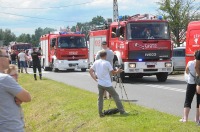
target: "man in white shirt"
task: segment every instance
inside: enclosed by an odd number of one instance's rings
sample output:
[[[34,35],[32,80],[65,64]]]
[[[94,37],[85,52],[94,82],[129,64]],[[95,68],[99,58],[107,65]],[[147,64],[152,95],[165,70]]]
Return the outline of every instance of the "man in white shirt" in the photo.
[[[110,74],[110,73],[114,74],[118,74],[118,73],[122,72],[122,69],[118,69],[117,71],[114,71],[112,66],[111,65],[107,60],[106,62],[106,56],[107,54],[105,50],[103,50],[99,52],[100,58],[99,60],[96,60],[90,69],[89,72],[91,76],[94,80],[98,82],[99,97],[98,98],[98,106],[99,116],[102,117],[104,116],[103,111],[102,113],[103,107],[103,95],[104,91],[106,91],[110,93],[113,98],[119,111],[120,111],[120,114],[127,114],[124,110],[123,106],[119,98],[119,96],[115,90],[112,85]]]
[[[102,41],[101,45],[102,44],[101,46],[103,47],[101,48],[105,50],[107,54],[106,59],[106,61],[110,62],[110,63],[113,68],[113,63],[114,55],[113,51],[108,48],[107,46],[107,42],[106,41]],[[100,52],[101,50],[97,52],[95,59],[96,60],[100,59]],[[107,98],[107,94],[105,90],[104,95],[105,100]],[[112,78],[112,75],[109,76]],[[111,98],[111,95],[108,96]],[[112,79],[111,80],[112,82]]]
[[[24,54],[24,50],[21,50],[21,51],[18,55],[20,65],[21,71],[22,74],[23,72],[23,68],[24,68],[26,73],[28,73],[27,70],[27,62],[26,61],[27,57],[25,53]]]

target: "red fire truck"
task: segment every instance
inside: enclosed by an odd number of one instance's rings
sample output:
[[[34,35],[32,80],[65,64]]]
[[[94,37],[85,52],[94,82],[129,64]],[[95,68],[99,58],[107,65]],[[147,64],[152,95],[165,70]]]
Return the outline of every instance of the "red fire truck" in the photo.
[[[108,47],[115,52],[114,66],[120,66],[125,70],[121,75],[122,81],[125,76],[140,78],[147,76],[156,75],[158,81],[163,82],[167,80],[168,74],[173,71],[171,58],[172,56],[172,48],[168,23],[167,21],[161,19],[161,17],[157,17],[146,14],[144,15],[138,15],[140,14],[130,17],[126,21],[112,22],[103,28],[105,29],[98,29],[90,32],[89,60],[90,64],[94,62],[94,58],[97,51],[101,49],[101,41],[108,41]]]
[[[194,53],[196,50],[200,50],[200,21],[192,21],[194,22],[190,22],[188,25],[186,37],[186,52],[185,50],[186,54],[186,64],[189,62],[187,61],[194,60]]]
[[[52,71],[56,72],[60,70],[77,69],[81,69],[81,71],[85,71],[88,67],[88,51],[87,44],[85,39],[85,35],[80,33],[81,32],[55,32],[53,33],[52,33],[41,36],[40,41],[40,43],[42,51],[41,64],[44,69],[44,70],[48,70],[52,69]]]
[[[10,42],[9,49],[9,51],[15,50],[16,52],[17,53],[18,53],[22,50],[27,50],[32,49],[32,44],[28,43],[18,42]]]

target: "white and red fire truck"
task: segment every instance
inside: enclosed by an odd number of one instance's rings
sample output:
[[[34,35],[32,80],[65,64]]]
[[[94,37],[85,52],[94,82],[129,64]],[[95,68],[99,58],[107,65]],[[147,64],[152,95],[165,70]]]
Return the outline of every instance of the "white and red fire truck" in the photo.
[[[194,22],[190,22],[188,25],[186,37],[186,63],[187,65],[188,61],[194,60],[194,53],[196,50],[200,50],[200,21],[192,21]]]
[[[42,51],[41,62],[41,66],[45,69],[43,70],[48,70],[52,69],[52,71],[56,72],[60,70],[77,69],[81,69],[81,71],[85,71],[88,67],[88,49],[87,44],[85,39],[85,35],[80,33],[81,32],[53,32],[55,33],[51,33],[44,35],[42,35],[40,39],[40,43]]]
[[[137,14],[137,15],[128,18],[126,21],[112,22],[105,27],[105,29],[99,29],[91,31],[89,35],[90,35],[89,58],[89,62],[90,64],[94,62],[95,55],[97,51],[101,49],[101,41],[108,41],[108,47],[115,52],[114,66],[119,65],[125,70],[121,75],[122,81],[125,76],[141,78],[144,76],[156,75],[158,81],[162,82],[167,81],[168,73],[172,72],[173,68],[171,59],[173,46],[172,47],[170,36],[169,26],[167,21],[161,19],[161,17],[157,17],[146,14],[142,15]]]

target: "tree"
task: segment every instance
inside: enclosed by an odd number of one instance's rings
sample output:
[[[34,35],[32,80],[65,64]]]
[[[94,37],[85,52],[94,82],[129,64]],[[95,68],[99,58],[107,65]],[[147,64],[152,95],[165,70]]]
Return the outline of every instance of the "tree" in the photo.
[[[2,32],[3,34],[4,45],[7,45],[5,46],[10,45],[8,44],[12,41],[15,41],[16,39],[16,37],[14,33],[12,33],[10,29],[4,29],[6,30]]]
[[[98,17],[93,17],[91,23],[93,25],[101,25],[105,23],[105,19],[101,16],[96,16]]]
[[[170,28],[172,32],[172,39],[177,45],[178,48],[185,40],[185,31],[186,33],[188,23],[196,17],[197,13],[197,12],[200,8],[200,6],[194,2],[196,1],[194,0],[162,0],[159,2],[156,3],[160,6],[159,9],[159,13],[160,13],[165,17],[163,18],[169,21]]]

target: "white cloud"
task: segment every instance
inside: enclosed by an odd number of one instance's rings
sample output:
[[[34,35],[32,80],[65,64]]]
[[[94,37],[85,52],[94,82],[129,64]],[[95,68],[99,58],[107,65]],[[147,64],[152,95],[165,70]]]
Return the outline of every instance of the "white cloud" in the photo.
[[[91,21],[92,18],[98,15],[100,15],[106,18],[112,18],[113,12],[113,0],[56,0],[13,0],[0,0],[1,4],[0,7],[0,25],[3,25],[4,28],[10,28],[13,32],[17,34],[22,33],[34,33],[35,29],[39,27],[49,27],[54,28],[66,26],[72,26],[76,24],[76,22],[84,22]],[[157,11],[152,8],[156,6],[155,2],[160,0],[150,0],[152,1],[146,0],[118,0],[119,12],[120,15],[133,15],[139,13],[154,13]],[[37,17],[38,18],[44,18],[58,20],[64,20],[62,21],[51,21],[39,19],[24,17],[23,16]],[[61,6],[68,6],[59,8],[47,8],[48,7],[59,7]],[[45,8],[44,10],[38,9],[29,9],[32,8]],[[76,6],[70,6],[67,5],[74,5],[76,4],[81,4]],[[1,12],[12,13],[10,14],[3,14]],[[1,8],[3,7],[15,7],[13,8]],[[10,15],[15,14],[24,15],[20,16],[14,15]],[[77,21],[75,22],[64,22],[66,21]],[[80,3],[87,3],[89,4],[82,4]],[[15,9],[20,7],[21,9]],[[23,9],[24,8],[30,8],[28,9]]]

